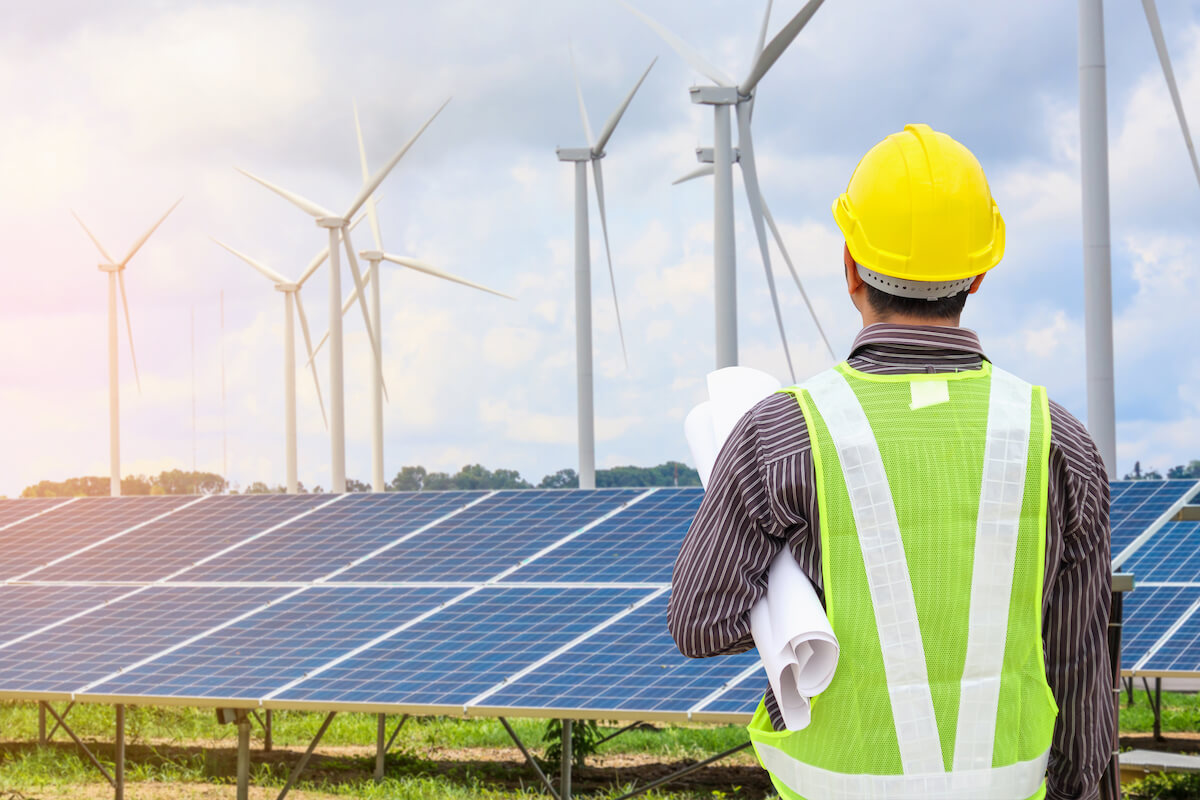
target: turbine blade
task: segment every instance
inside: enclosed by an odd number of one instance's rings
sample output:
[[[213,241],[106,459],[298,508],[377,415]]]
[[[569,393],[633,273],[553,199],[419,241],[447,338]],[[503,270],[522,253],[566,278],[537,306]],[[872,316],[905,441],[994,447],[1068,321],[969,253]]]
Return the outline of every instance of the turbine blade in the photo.
[[[224,243],[212,237],[209,237],[213,242],[243,261],[270,280],[277,284],[289,284],[288,279],[264,264],[246,255]]]
[[[1200,166],[1182,104],[1175,77],[1156,8],[1155,0],[1141,0],[1168,88],[1197,180],[1200,182]]]
[[[599,155],[603,153],[608,141],[633,98],[658,59],[654,58],[622,103],[606,122],[599,137],[592,147],[594,153]]]
[[[832,360],[838,360],[803,286],[797,271],[791,259],[782,237],[765,200],[760,196],[764,216],[779,249],[791,274]]]
[[[111,256],[105,250],[96,238],[73,210],[71,210],[71,214],[83,229],[89,238],[96,247],[100,253],[108,263],[115,263]]]
[[[662,25],[624,0],[615,0],[640,19],[656,33],[690,65],[693,69],[709,78],[720,86],[727,87],[735,85],[733,80],[708,62],[693,48]]]
[[[318,371],[315,364],[315,352],[312,346],[309,326],[299,290],[293,293],[308,357],[308,365],[311,369],[317,396],[326,430],[328,427],[328,420],[323,400]]]
[[[128,340],[131,353],[131,357],[139,394],[141,394],[140,376],[137,365],[136,354],[133,341],[130,315],[126,292],[124,277],[124,269],[117,272],[122,304],[126,323]]]
[[[741,95],[750,95],[759,82],[798,35],[825,0],[810,0],[807,4],[794,16],[766,46],[755,62],[749,74],[738,88]]]
[[[747,104],[742,103],[737,106],[739,137],[739,144],[741,155],[740,163],[743,171],[744,182],[771,299],[792,381],[796,382],[795,371],[792,362],[770,261],[769,248],[765,230],[761,196],[756,169],[750,126],[750,109]]]
[[[121,263],[122,268],[128,264],[132,258],[150,237],[172,212],[182,201],[182,196],[166,211],[163,216],[148,229],[136,242]]]
[[[336,218],[337,214],[303,197],[288,191],[257,176],[239,167],[234,167],[242,174],[279,195],[316,219],[327,217]]]
[[[364,183],[370,178],[357,105],[355,101],[354,106],[354,112],[357,140],[359,149],[361,170]],[[367,212],[369,216],[376,249],[382,251],[383,247],[377,213],[377,198],[371,197],[367,203]]]
[[[442,111],[451,100],[447,99],[390,160],[375,175],[371,180],[365,183],[343,217],[348,219],[356,213],[423,133]]]
[[[701,177],[715,174],[715,167],[711,164],[705,164],[674,181],[671,185],[677,185]]]
[[[372,347],[376,368],[379,373],[381,384],[385,398],[387,397],[387,390],[382,378],[382,360],[380,348],[375,336],[365,297],[365,285],[348,230],[344,230],[342,240],[354,281],[357,298],[365,323],[367,335]]]
[[[581,118],[589,147],[594,150],[598,149],[593,144],[595,140],[590,123],[586,108],[580,83],[574,55],[573,48],[569,39],[568,44],[572,74],[574,81]]]
[[[619,308],[618,296],[615,284],[615,277],[607,228],[606,211],[602,167],[602,162],[599,158],[592,161],[595,187],[609,272],[620,341],[625,365],[628,371],[628,357]]]
[[[384,254],[384,260],[436,277],[480,290],[485,292],[512,300],[516,298],[474,282],[458,277],[419,260],[388,254]]]
[[[765,45],[773,3],[773,0],[768,0],[759,36],[754,54],[754,59],[752,63],[757,63],[763,53]]]
[[[304,284],[324,262],[328,257],[328,246],[326,245],[313,259],[296,282],[298,286],[303,286]],[[365,215],[360,215],[349,226],[352,231],[362,221]],[[376,198],[376,202],[382,202],[382,196]]]

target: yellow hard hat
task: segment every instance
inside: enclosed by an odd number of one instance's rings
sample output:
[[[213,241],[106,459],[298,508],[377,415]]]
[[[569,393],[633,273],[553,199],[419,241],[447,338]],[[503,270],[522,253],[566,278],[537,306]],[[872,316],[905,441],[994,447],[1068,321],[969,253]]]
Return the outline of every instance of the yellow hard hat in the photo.
[[[930,283],[949,287],[988,271],[1002,259],[1005,242],[1005,226],[978,160],[967,148],[954,139],[923,124],[911,124],[874,146],[859,162],[844,193],[832,204],[833,215],[857,264],[876,274],[874,283],[895,294],[927,297],[913,286]]]

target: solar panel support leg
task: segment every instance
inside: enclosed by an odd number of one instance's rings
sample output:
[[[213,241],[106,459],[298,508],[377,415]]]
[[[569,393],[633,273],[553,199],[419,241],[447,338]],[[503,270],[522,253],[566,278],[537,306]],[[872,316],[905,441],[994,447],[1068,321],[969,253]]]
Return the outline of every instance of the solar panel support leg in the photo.
[[[386,722],[386,715],[381,713],[377,719],[377,748],[374,780],[377,784],[383,782],[386,750],[386,739],[387,735]]]
[[[292,787],[298,779],[335,716],[337,712],[330,712],[324,721],[302,757],[290,773],[288,780],[276,800],[284,800]]]
[[[499,717],[499,720],[536,774],[549,794],[556,800],[558,800],[558,794],[553,785],[543,771],[515,731],[504,717]]]
[[[249,716],[243,714],[239,717],[237,725],[238,729],[237,774],[237,800],[249,800],[250,747],[251,725]]]
[[[573,721],[565,718],[562,722],[561,761],[560,788],[559,792],[560,800],[571,800],[572,792],[571,784],[573,760],[572,745]]]
[[[273,744],[273,711],[268,708],[265,712],[264,735],[264,752],[268,753],[272,752]]]
[[[1156,741],[1162,741],[1161,728],[1161,678],[1155,678],[1155,689],[1152,693],[1147,679],[1144,676],[1142,679],[1148,702],[1154,715],[1153,726],[1153,736]]]
[[[65,731],[96,768],[115,789],[117,785],[113,778],[90,750],[50,705],[46,703],[45,707],[48,712]]]
[[[1127,697],[1127,707],[1132,707],[1135,701],[1134,694],[1133,679],[1128,677],[1125,681],[1125,685]]]
[[[625,800],[642,794],[705,767],[751,746],[751,742],[749,741],[697,763],[684,768],[676,772],[652,782],[620,796],[617,800]]]
[[[385,753],[390,751],[402,728],[410,715],[405,713],[389,738],[384,748]]]
[[[114,778],[115,800],[124,800],[125,752],[125,707],[122,703],[115,706],[116,728],[114,767]]]
[[[48,745],[46,713],[45,703],[39,700],[38,707],[38,733],[39,747]]]

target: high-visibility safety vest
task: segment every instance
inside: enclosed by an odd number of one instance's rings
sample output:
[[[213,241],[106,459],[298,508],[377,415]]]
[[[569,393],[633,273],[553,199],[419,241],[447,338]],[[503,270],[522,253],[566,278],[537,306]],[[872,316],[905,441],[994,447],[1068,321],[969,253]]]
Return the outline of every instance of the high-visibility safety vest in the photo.
[[[836,675],[827,690],[812,701],[810,726],[800,731],[775,731],[762,702],[748,728],[758,757],[784,800],[1039,800],[1044,797],[1046,767],[1058,708],[1045,676],[1041,611],[1046,526],[1050,423],[1046,392],[984,362],[981,370],[934,374],[872,375],[854,370],[844,363],[786,391],[797,398],[809,429],[816,474],[826,611],[841,648]]]

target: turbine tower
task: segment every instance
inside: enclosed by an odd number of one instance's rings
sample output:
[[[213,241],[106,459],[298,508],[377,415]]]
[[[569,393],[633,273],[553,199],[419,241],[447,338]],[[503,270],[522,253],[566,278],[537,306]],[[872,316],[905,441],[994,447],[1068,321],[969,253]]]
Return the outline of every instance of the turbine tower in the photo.
[[[586,489],[595,489],[595,446],[594,431],[591,302],[590,242],[588,214],[587,165],[592,164],[597,199],[623,357],[628,367],[627,353],[619,311],[607,226],[602,167],[605,148],[622,116],[656,61],[652,61],[623,101],[608,119],[598,138],[593,136],[572,54],[571,59],[580,113],[588,143],[586,147],[557,149],[558,160],[575,164],[575,302],[577,361],[577,414],[579,457],[579,487]]]
[[[358,293],[358,298],[375,358],[375,371],[381,371],[382,365],[363,291],[363,281],[349,231],[350,221],[426,129],[448,104],[448,99],[392,157],[371,179],[365,182],[345,213],[339,215],[305,198],[275,185],[244,170],[239,171],[287,200],[314,218],[318,226],[327,230],[329,235],[330,295],[329,299],[331,352],[330,367],[331,488],[336,493],[346,492],[344,357],[341,308],[342,300],[339,247],[344,247]]]
[[[284,295],[284,389],[285,411],[286,493],[295,494],[298,490],[296,365],[295,354],[295,316],[298,315],[311,371],[323,419],[328,429],[328,422],[316,366],[312,359],[313,351],[310,331],[300,292],[304,284],[328,258],[329,248],[324,249],[312,259],[306,269],[297,280],[292,281],[268,266],[214,238],[214,242],[253,268],[275,284],[275,289]],[[350,228],[355,226],[362,220],[361,215]]]
[[[119,262],[112,258],[75,212],[70,211],[104,259],[98,268],[108,274],[108,343],[110,434],[110,492],[113,497],[121,495],[120,473],[119,387],[118,378],[118,341],[117,300],[118,286],[125,319],[135,378],[140,393],[140,376],[138,372],[124,279],[124,271],[130,261],[161,224],[182,201],[182,196],[138,239],[125,257]]]
[[[696,70],[714,82],[714,86],[691,87],[690,92],[692,103],[712,105],[714,113],[714,255],[716,322],[716,365],[718,369],[738,365],[736,270],[732,184],[733,149],[731,139],[730,106],[736,110],[743,173],[756,235],[780,333],[784,340],[785,355],[794,376],[770,264],[762,205],[750,126],[756,87],[820,7],[824,0],[810,0],[767,44],[766,35],[772,4],[769,0],[750,71],[739,84],[713,66],[680,38],[624,0],[616,0],[652,29]]]

